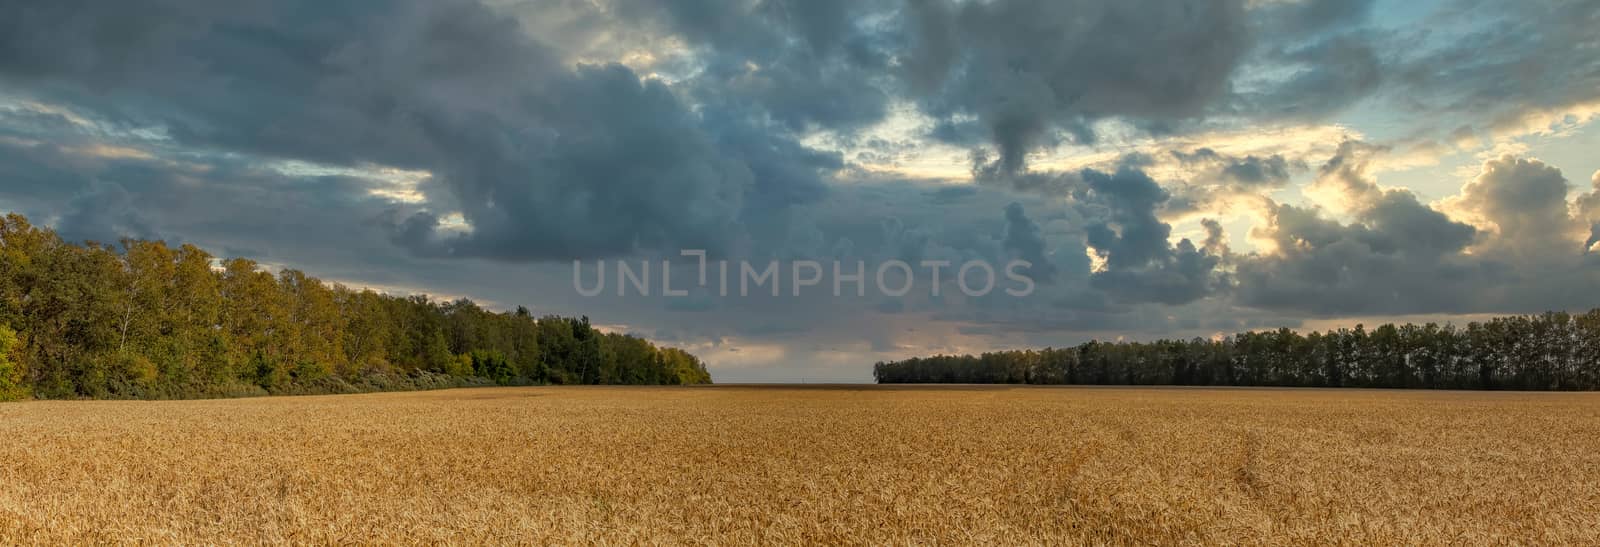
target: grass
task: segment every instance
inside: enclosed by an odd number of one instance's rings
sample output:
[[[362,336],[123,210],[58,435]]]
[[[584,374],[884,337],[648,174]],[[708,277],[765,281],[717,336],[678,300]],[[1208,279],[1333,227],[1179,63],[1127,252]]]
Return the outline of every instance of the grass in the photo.
[[[1600,540],[1600,394],[1318,390],[935,387],[789,388],[721,386],[696,388],[592,387],[489,388],[406,393],[165,402],[40,401],[0,405],[0,543],[197,542],[428,543],[530,542],[679,543],[1281,543],[1593,543]]]

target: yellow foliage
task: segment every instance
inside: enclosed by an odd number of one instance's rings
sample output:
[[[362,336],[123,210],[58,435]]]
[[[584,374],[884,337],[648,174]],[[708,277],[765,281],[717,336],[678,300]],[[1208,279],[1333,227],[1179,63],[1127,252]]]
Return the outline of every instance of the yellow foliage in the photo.
[[[118,357],[119,363],[126,378],[139,383],[148,383],[154,381],[159,372],[155,364],[149,359],[141,355],[126,353]]]
[[[18,343],[18,338],[15,331],[4,325],[0,325],[0,401],[5,401],[17,399],[24,397],[25,393],[22,368],[15,358],[14,353]]]

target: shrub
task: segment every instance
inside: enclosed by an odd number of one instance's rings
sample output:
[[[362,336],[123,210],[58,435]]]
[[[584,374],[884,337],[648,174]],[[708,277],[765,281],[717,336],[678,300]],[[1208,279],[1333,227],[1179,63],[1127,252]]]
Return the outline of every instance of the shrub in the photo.
[[[0,324],[0,401],[20,399],[26,396],[26,391],[23,385],[21,368],[12,357],[13,350],[17,347],[18,340],[15,332],[8,327]]]

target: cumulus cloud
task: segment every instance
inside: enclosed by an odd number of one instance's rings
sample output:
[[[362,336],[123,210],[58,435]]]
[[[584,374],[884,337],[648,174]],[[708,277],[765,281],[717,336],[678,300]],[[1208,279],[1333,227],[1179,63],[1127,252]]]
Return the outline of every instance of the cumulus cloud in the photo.
[[[1271,209],[1266,226],[1257,230],[1256,236],[1269,240],[1277,247],[1275,254],[1244,256],[1237,261],[1238,295],[1240,304],[1252,307],[1324,315],[1401,313],[1406,310],[1459,311],[1470,306],[1461,300],[1462,291],[1471,290],[1477,270],[1438,249],[1400,239],[1362,223],[1346,225],[1321,216],[1314,210],[1280,204]]]
[[[985,185],[1066,199],[1084,244],[1101,263],[1090,279],[1092,287],[1122,302],[1184,304],[1210,295],[1229,286],[1228,277],[1217,269],[1226,256],[1222,233],[1210,227],[1208,244],[1200,248],[1187,238],[1172,243],[1172,226],[1159,216],[1172,202],[1172,194],[1140,168],[1145,158],[1137,155],[1123,158],[1112,172],[1090,169],[1062,173],[1034,172],[1011,174],[987,168],[980,158],[975,173]]]
[[[1458,313],[1501,313],[1593,304],[1594,298],[1588,294],[1599,280],[1579,244],[1592,235],[1581,213],[1592,197],[1585,193],[1569,208],[1567,183],[1559,170],[1538,160],[1504,156],[1485,162],[1480,173],[1464,184],[1460,193],[1433,206],[1422,204],[1410,190],[1380,187],[1366,170],[1372,154],[1382,152],[1369,146],[1348,143],[1322,167],[1316,185],[1335,193],[1352,222],[1343,223],[1315,208],[1271,204],[1265,226],[1254,229],[1254,235],[1270,243],[1272,251],[1235,257],[1238,303],[1251,307],[1334,316],[1345,314]]]
[[[1595,245],[1600,242],[1600,171],[1596,171],[1591,177],[1591,190],[1580,196],[1576,203],[1578,219],[1590,225],[1590,235],[1583,245],[1586,252],[1600,251]]]
[[[1176,244],[1171,244],[1171,225],[1158,218],[1157,211],[1171,196],[1146,174],[1129,166],[1110,174],[1089,170],[1082,173],[1086,188],[1078,195],[1086,210],[1086,217],[1092,219],[1086,228],[1088,245],[1104,260],[1104,268],[1093,275],[1092,285],[1124,301],[1182,304],[1201,298],[1226,285],[1226,280],[1217,275],[1216,268],[1222,257],[1197,247],[1189,239],[1182,239]],[[1220,243],[1219,238],[1211,248],[1216,249]]]
[[[1195,178],[1222,184],[1253,188],[1276,188],[1287,184],[1293,170],[1306,168],[1303,162],[1290,160],[1279,154],[1262,157],[1251,155],[1235,157],[1219,153],[1209,148],[1200,148],[1190,152],[1175,150],[1170,153],[1182,164],[1196,171]]]
[[[1539,256],[1570,255],[1579,253],[1572,236],[1580,229],[1580,220],[1569,216],[1567,199],[1568,185],[1560,170],[1535,159],[1525,159],[1506,155],[1483,163],[1481,173],[1463,187],[1460,195],[1450,201],[1448,206],[1465,218],[1471,219],[1488,228],[1492,236],[1482,243],[1485,251],[1528,258]]]
[[[1384,193],[1370,173],[1373,161],[1379,156],[1388,153],[1388,148],[1354,140],[1344,140],[1339,145],[1334,155],[1318,168],[1317,177],[1305,190],[1317,203],[1338,213],[1360,212],[1370,208],[1377,201],[1383,198]]]
[[[1286,187],[1294,174],[1308,169],[1302,159],[1290,159],[1282,154],[1237,156],[1220,153],[1209,148],[1200,148],[1189,152],[1174,150],[1169,152],[1184,175],[1184,179],[1170,182],[1166,185],[1172,195],[1163,206],[1161,212],[1164,218],[1179,218],[1194,215],[1212,214],[1229,206],[1230,202],[1241,198],[1251,200],[1266,192]]]
[[[1313,188],[1322,189],[1321,195],[1355,218],[1352,224],[1343,224],[1313,209],[1277,203],[1269,206],[1266,226],[1257,228],[1254,235],[1271,243],[1274,252],[1241,257],[1237,262],[1239,296],[1242,304],[1269,309],[1290,309],[1322,314],[1347,313],[1395,313],[1409,309],[1454,311],[1463,305],[1458,295],[1484,279],[1482,269],[1460,256],[1476,235],[1476,229],[1420,202],[1410,190],[1381,188],[1368,171],[1372,157],[1384,150],[1356,141],[1346,141],[1319,169]]]

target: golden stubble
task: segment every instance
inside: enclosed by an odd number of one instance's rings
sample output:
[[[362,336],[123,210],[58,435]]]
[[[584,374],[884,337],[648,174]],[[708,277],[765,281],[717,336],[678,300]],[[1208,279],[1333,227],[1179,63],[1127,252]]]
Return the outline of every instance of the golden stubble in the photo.
[[[0,543],[691,543],[695,544],[1158,543],[1164,544],[1593,543],[1600,540],[1600,394],[1228,389],[1018,388],[789,388],[723,386],[692,388],[589,387],[493,388],[411,393],[171,402],[31,402],[0,405]]]

